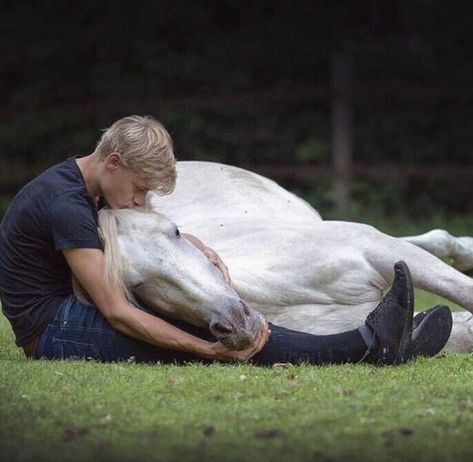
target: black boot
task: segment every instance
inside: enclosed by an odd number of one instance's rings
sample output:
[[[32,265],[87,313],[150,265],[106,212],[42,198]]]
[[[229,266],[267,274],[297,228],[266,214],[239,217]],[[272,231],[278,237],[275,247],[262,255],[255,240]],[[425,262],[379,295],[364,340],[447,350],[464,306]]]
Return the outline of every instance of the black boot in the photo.
[[[407,359],[411,359],[420,356],[430,357],[440,352],[447,342],[450,336],[453,322],[452,315],[448,307],[443,305],[438,305],[430,309],[420,313],[415,316],[413,322],[413,332],[410,346],[407,355]]]
[[[409,269],[405,262],[399,261],[394,266],[394,279],[390,289],[381,302],[368,316],[365,323],[375,334],[377,342],[376,348],[367,354],[366,361],[382,365],[395,364],[406,362],[411,340],[413,321],[413,287]]]

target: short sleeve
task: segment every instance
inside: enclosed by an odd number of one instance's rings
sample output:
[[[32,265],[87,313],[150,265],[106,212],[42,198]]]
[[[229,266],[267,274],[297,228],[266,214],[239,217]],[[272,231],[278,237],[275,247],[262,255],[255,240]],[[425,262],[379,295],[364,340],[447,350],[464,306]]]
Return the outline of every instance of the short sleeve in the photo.
[[[69,248],[95,248],[100,249],[101,245],[97,228],[97,223],[92,206],[88,199],[78,192],[74,193],[62,194],[54,199],[49,206],[46,216],[47,223],[51,230],[53,242],[55,250],[61,250]]]

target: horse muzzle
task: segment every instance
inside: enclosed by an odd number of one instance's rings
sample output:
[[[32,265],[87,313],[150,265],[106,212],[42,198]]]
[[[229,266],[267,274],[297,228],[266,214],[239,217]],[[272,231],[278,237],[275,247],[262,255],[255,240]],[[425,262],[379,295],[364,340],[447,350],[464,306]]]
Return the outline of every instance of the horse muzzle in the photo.
[[[209,327],[212,334],[216,339],[229,348],[236,349],[241,349],[251,344],[255,339],[263,324],[264,320],[262,315],[247,304],[243,300],[239,300],[236,304],[232,306],[224,316],[220,316],[211,322]]]

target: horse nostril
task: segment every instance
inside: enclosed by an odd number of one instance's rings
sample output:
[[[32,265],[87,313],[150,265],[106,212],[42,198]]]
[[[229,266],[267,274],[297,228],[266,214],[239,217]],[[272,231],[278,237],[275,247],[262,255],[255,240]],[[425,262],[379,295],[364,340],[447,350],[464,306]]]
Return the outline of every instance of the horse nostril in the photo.
[[[221,334],[229,334],[233,332],[233,330],[231,327],[225,326],[220,323],[216,323],[211,326],[212,330]]]

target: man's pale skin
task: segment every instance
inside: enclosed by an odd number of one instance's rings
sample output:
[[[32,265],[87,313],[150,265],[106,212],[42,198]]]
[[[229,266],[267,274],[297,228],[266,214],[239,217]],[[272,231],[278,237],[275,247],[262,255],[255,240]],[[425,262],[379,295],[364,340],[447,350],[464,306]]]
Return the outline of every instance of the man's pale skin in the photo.
[[[104,253],[98,249],[65,249],[63,253],[72,271],[104,316],[116,330],[130,336],[164,348],[189,352],[204,358],[226,361],[246,361],[262,349],[271,334],[266,323],[252,345],[240,350],[230,350],[219,342],[209,342],[182,331],[165,321],[141,310],[129,303],[120,288],[107,278],[105,274]],[[112,152],[104,159],[99,159],[94,153],[76,160],[90,195],[97,203],[102,196],[111,208],[130,208],[143,205],[147,192],[151,189],[145,178],[128,168],[123,166],[120,153]],[[205,246],[202,242],[192,235],[184,235],[189,241],[206,255],[212,263],[220,269],[226,281],[231,284],[227,268],[215,252]]]

